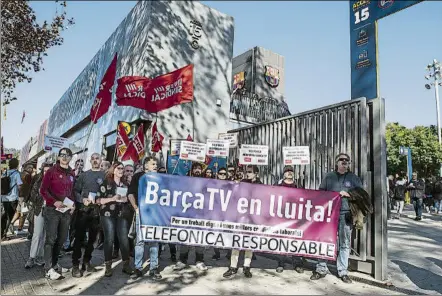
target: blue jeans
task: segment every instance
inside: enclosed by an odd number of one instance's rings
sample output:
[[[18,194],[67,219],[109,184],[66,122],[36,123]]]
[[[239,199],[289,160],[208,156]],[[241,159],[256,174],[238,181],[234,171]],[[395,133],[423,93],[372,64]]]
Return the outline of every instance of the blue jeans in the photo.
[[[415,210],[416,216],[417,217],[422,217],[423,205],[423,200],[424,199],[420,198],[413,197],[412,200],[413,205]]]
[[[144,256],[145,244],[149,245],[150,263],[150,270],[154,270],[154,269],[158,268],[159,262],[158,264],[159,242],[151,242],[145,243],[142,237],[142,234],[140,228],[140,218],[138,214],[136,214],[136,239],[134,265],[137,270],[142,270],[143,260],[144,262]]]
[[[345,214],[341,213],[339,218],[338,235],[338,242],[339,250],[337,259],[336,264],[339,278],[344,276],[348,274],[348,263],[350,254],[351,244],[351,240],[352,226],[347,223],[345,218]],[[329,273],[326,261],[319,260],[316,266],[316,272],[320,274],[325,274]]]
[[[442,212],[442,201],[439,200],[435,200],[434,205],[436,213],[437,212]]]

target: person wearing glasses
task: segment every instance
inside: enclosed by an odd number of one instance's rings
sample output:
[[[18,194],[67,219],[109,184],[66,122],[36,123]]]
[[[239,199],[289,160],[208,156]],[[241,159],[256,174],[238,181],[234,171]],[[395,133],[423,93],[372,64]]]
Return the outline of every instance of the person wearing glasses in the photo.
[[[335,170],[326,174],[319,187],[319,190],[340,192],[341,198],[341,205],[338,229],[338,245],[339,247],[337,261],[336,261],[338,276],[344,283],[352,283],[352,282],[348,275],[348,264],[351,244],[352,222],[352,217],[348,199],[350,196],[348,191],[355,188],[363,188],[360,177],[349,171],[350,158],[348,154],[341,153],[336,156],[335,161],[336,165]],[[326,262],[319,260],[316,266],[316,269],[310,279],[313,280],[318,280],[325,277],[329,271]]]
[[[227,179],[233,181],[235,180],[235,173],[236,171],[235,166],[230,164],[229,166],[228,164],[227,170],[228,176],[227,174]]]
[[[111,166],[107,172],[104,182],[100,186],[97,195],[96,203],[100,205],[100,217],[104,233],[104,248],[105,270],[105,276],[108,277],[112,276],[112,257],[115,234],[116,233],[118,237],[120,249],[123,265],[122,272],[132,276],[132,272],[129,262],[130,257],[129,242],[128,234],[131,222],[130,217],[131,211],[131,207],[128,202],[127,193],[127,184],[125,184],[123,179],[124,167],[121,162],[116,161]]]
[[[217,175],[217,179],[220,180],[226,181],[227,180],[227,176],[228,174],[226,168],[222,167],[220,168],[219,169]],[[213,260],[220,260],[221,258],[220,249],[218,248],[214,248],[214,253],[215,253],[212,257]],[[228,250],[228,252],[226,256],[229,260],[231,256],[231,250]]]
[[[58,263],[59,254],[63,243],[67,237],[71,219],[71,216],[75,209],[74,182],[75,178],[73,170],[69,167],[69,163],[72,157],[72,151],[68,148],[63,148],[59,151],[57,163],[44,174],[42,184],[40,188],[40,193],[46,204],[43,208],[44,226],[46,233],[44,249],[44,256],[46,277],[52,280],[56,280],[61,277],[61,273],[70,271],[61,267]]]

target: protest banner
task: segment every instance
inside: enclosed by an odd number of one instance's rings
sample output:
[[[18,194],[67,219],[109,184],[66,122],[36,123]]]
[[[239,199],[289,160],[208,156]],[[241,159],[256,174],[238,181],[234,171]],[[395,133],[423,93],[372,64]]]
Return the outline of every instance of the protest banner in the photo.
[[[221,133],[218,135],[218,139],[223,140],[228,140],[230,144],[230,148],[236,148],[238,145],[238,133]]]
[[[341,200],[339,193],[313,190],[309,190],[226,181],[149,173],[140,177],[138,201],[141,218],[140,230],[145,241],[156,241],[164,243],[174,243],[198,246],[210,246],[218,248],[235,249],[319,258],[327,260],[336,260],[337,248],[337,231],[340,212]]]
[[[44,151],[48,151],[54,153],[58,153],[62,147],[68,147],[68,143],[69,141],[67,138],[57,137],[46,135],[45,134],[44,143]]]
[[[175,156],[180,154],[180,149],[181,143],[183,140],[172,139],[171,141],[170,139],[170,154],[171,156]]]
[[[187,160],[199,162],[203,162],[205,161],[206,153],[206,144],[187,141],[182,141],[180,147],[180,157],[178,157],[182,160]]]
[[[207,142],[207,154],[208,156],[219,157],[228,157],[229,153],[229,142],[228,140],[224,140],[208,139]]]
[[[239,164],[244,165],[267,165],[268,163],[268,146],[258,145],[242,145],[240,151],[239,160]]]
[[[283,147],[283,160],[285,165],[305,165],[310,164],[310,160],[309,147],[307,146],[294,146],[292,147]]]

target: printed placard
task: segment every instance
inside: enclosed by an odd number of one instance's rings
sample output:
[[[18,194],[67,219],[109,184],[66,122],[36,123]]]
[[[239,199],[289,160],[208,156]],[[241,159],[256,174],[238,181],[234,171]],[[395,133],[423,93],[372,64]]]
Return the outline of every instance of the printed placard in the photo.
[[[45,134],[44,143],[44,149],[45,151],[49,151],[54,153],[58,153],[62,147],[68,147],[68,143],[69,141],[67,138],[57,137],[46,135]]]
[[[172,156],[176,156],[180,154],[180,148],[182,140],[171,140],[170,143],[170,155]]]
[[[207,142],[207,154],[208,156],[219,157],[228,157],[230,144],[228,140],[227,140],[208,139]]]
[[[283,156],[284,164],[287,165],[306,165],[310,164],[310,161],[309,146],[293,146],[291,147],[283,147]]]
[[[206,144],[187,141],[183,141],[181,142],[180,151],[180,156],[179,158],[183,160],[187,160],[199,162],[203,162],[205,161],[206,153]]]
[[[221,140],[228,140],[230,145],[230,148],[236,148],[238,145],[238,133],[220,133],[218,137]]]
[[[269,148],[268,146],[260,145],[242,145],[240,151],[239,159],[239,163],[242,165],[267,165],[268,163],[268,152]]]

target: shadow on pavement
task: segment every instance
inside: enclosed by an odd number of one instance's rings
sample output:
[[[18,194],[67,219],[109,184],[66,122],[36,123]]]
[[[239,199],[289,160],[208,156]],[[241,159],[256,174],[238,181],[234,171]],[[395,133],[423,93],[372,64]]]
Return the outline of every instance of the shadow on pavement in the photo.
[[[442,294],[442,277],[426,269],[422,268],[416,266],[400,260],[392,260],[393,263],[397,264],[400,268],[415,285],[421,289],[431,291],[435,291]],[[434,260],[434,258],[429,258],[430,260]]]

